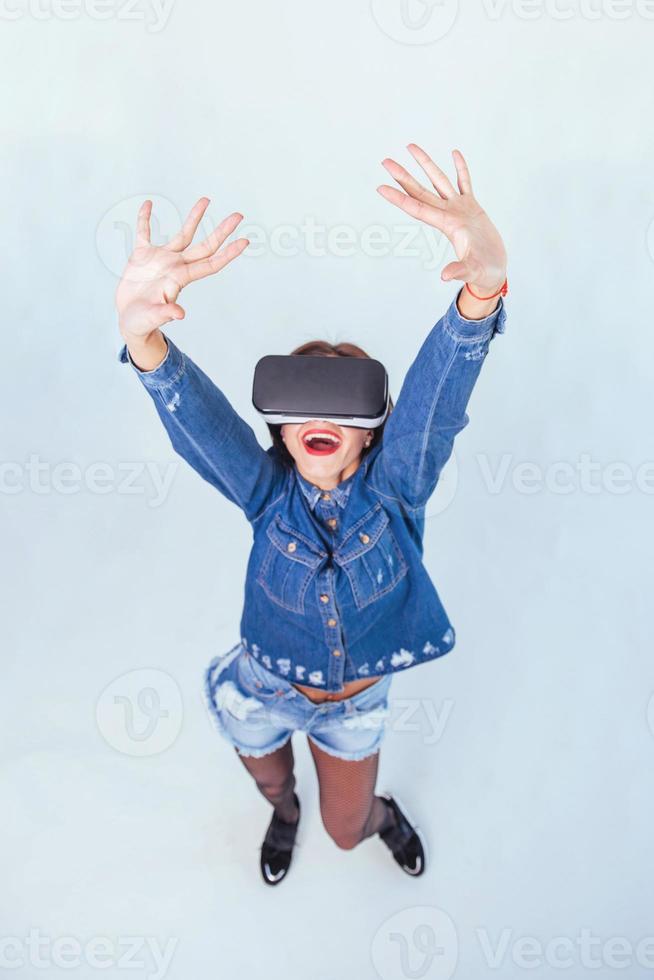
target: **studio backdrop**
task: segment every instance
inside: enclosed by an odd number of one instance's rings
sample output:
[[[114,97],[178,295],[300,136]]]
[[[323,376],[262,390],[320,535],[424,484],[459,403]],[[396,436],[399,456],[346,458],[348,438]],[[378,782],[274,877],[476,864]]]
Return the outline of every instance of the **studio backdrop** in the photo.
[[[654,675],[651,656],[654,208],[651,106],[654,5],[646,0],[477,0],[214,4],[189,0],[4,0],[0,12],[3,299],[0,477],[2,544],[2,867],[0,963],[13,976],[146,977],[395,978],[649,977],[654,970],[651,812],[654,804]],[[429,873],[414,881],[401,874],[371,840],[350,853],[337,849],[321,827],[313,768],[304,740],[295,744],[298,781],[304,789],[303,833],[292,879],[273,892],[256,878],[257,849],[269,812],[205,710],[202,679],[208,661],[237,644],[251,529],[240,511],[176,457],[147,394],[120,353],[114,291],[134,244],[136,214],[145,198],[153,201],[152,241],[166,243],[199,196],[212,199],[199,231],[206,236],[225,215],[239,210],[250,246],[238,262],[182,293],[187,318],[164,329],[211,376],[267,449],[270,433],[250,401],[255,363],[317,338],[357,343],[386,366],[393,399],[424,338],[458,293],[439,273],[455,257],[445,236],[395,209],[377,193],[389,155],[417,173],[405,145],[417,141],[453,177],[452,148],[465,152],[478,198],[502,233],[509,257],[506,330],[496,336],[468,408],[469,420],[425,512],[424,562],[457,629],[452,655],[395,676],[379,783],[408,798],[431,843]]]

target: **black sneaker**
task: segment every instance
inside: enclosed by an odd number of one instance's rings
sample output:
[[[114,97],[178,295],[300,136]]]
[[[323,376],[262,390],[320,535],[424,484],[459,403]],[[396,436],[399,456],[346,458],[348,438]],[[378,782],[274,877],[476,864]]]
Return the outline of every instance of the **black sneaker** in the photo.
[[[395,860],[407,874],[416,877],[424,872],[426,864],[425,849],[416,829],[409,822],[396,801],[391,795],[385,793],[384,798],[394,817],[395,821],[391,827],[378,834],[391,851]]]
[[[261,848],[260,866],[263,878],[267,885],[277,885],[284,879],[290,867],[299,821],[299,814],[296,823],[289,823],[280,819],[274,812]],[[298,796],[294,794],[295,802],[299,811],[300,807]]]

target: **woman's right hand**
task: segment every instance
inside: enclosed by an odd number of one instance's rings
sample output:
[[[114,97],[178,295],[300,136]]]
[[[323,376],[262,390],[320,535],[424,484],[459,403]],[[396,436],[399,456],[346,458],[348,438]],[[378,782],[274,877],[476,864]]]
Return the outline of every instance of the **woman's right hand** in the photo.
[[[222,248],[225,241],[244,218],[240,213],[234,213],[224,219],[206,239],[197,245],[190,244],[209,203],[209,199],[201,198],[192,209],[181,230],[164,246],[152,246],[150,238],[150,221],[152,202],[148,200],[140,208],[137,221],[136,245],[126,267],[116,293],[116,302],[120,331],[132,354],[132,347],[140,352],[158,335],[165,348],[165,342],[158,329],[168,322],[185,318],[185,311],[176,301],[182,289],[190,283],[218,272],[244,251],[249,243],[247,239],[241,237]]]

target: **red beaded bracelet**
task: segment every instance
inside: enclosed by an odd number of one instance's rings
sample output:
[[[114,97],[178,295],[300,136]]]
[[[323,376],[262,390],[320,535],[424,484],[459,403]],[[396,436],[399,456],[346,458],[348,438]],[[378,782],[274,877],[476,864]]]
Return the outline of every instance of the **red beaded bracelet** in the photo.
[[[503,284],[499,291],[494,294],[485,297],[479,296],[473,292],[468,283],[465,283],[465,287],[475,299],[482,301],[489,300],[497,297],[501,295],[506,297],[508,290],[508,279],[505,279]]]

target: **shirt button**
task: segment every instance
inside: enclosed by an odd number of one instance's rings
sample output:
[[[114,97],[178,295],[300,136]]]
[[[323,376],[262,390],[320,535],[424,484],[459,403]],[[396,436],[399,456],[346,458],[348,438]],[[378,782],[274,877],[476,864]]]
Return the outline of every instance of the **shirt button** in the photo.
[[[338,657],[342,656],[341,655],[341,651],[337,649],[333,651],[333,656]]]
[[[321,499],[325,500],[327,501],[331,499],[331,494],[326,492],[321,495]]]
[[[327,523],[331,529],[335,529],[337,527],[337,523],[338,523],[336,518],[332,518],[327,521]]]
[[[327,621],[327,625],[330,627],[335,627],[337,624],[337,620],[333,618],[331,618]]]
[[[329,596],[326,594],[321,594],[320,597],[320,601],[325,604],[329,602]]]
[[[288,543],[287,547],[287,551],[292,553],[296,551],[297,547],[297,544],[293,541],[292,541]]]
[[[361,540],[363,544],[368,544],[370,540],[370,536],[364,533],[360,533],[360,540]]]

